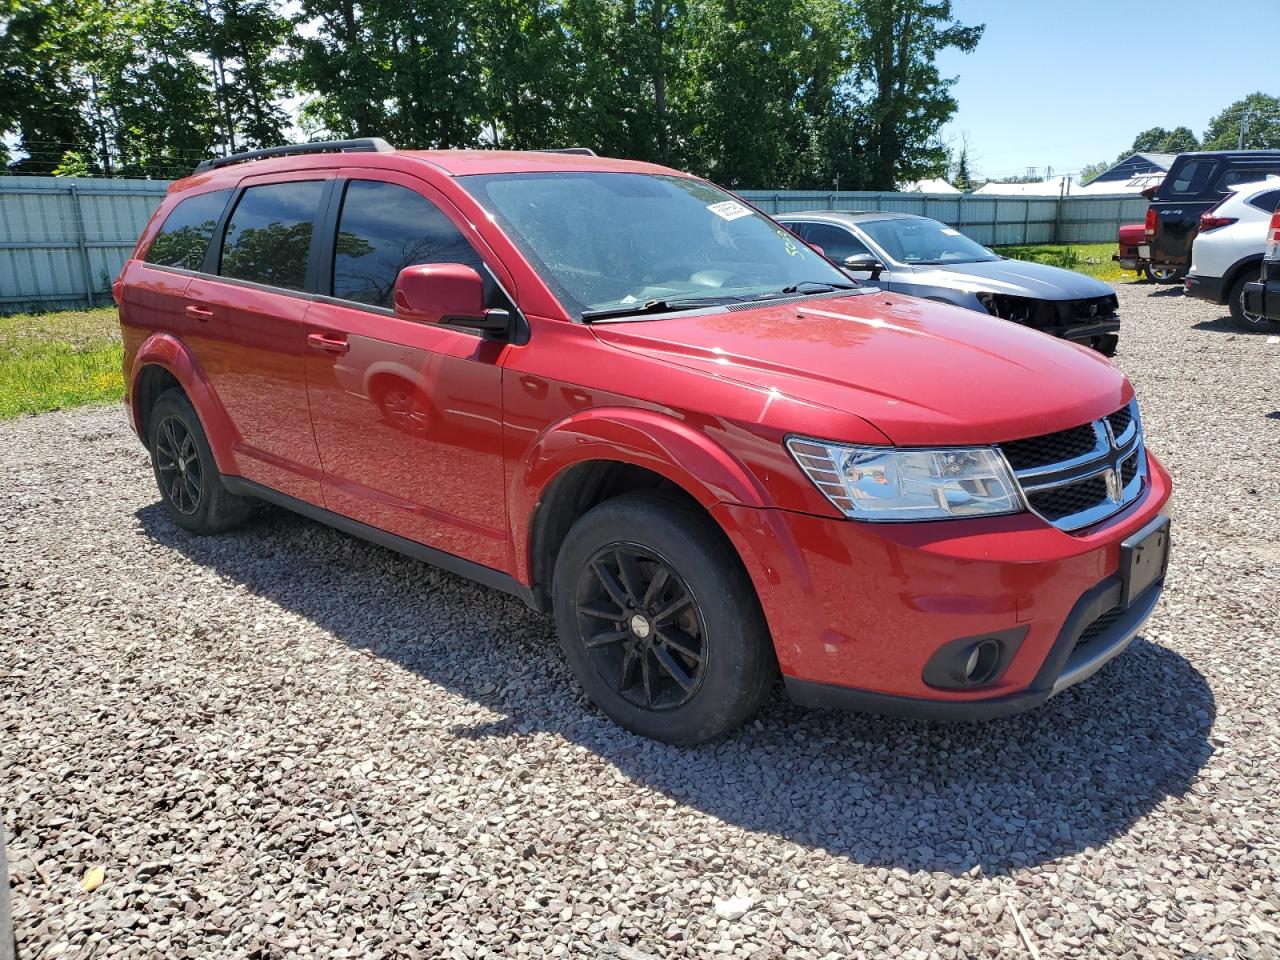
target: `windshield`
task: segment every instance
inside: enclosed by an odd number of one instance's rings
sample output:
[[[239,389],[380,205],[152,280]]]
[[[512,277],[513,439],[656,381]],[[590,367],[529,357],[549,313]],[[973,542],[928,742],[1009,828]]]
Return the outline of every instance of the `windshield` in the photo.
[[[859,222],[859,226],[892,260],[906,264],[934,264],[993,261],[1000,259],[992,251],[971,240],[953,228],[932,219],[911,217]]]
[[[463,185],[504,229],[549,284],[567,310],[585,315],[638,311],[646,304],[688,308],[704,302],[727,302],[777,294],[802,286],[807,293],[852,286],[851,280],[789,232],[706,182],[685,177],[627,173],[564,172],[478,175],[459,178]]]

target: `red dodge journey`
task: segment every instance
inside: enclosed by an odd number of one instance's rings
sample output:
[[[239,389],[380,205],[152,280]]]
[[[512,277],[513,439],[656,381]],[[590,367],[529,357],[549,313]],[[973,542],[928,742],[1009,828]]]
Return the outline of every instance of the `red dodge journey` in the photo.
[[[149,453],[168,517],[194,535],[222,532],[244,521],[259,498],[516,595],[553,617],[565,655],[593,703],[627,729],[673,743],[699,743],[738,726],[758,709],[780,677],[799,703],[968,721],[1032,709],[1122,653],[1158,601],[1167,564],[1169,476],[1148,449],[1131,383],[1098,353],[1009,322],[860,285],[777,223],[706,181],[656,165],[599,158],[586,151],[399,151],[372,139],[279,148],[207,161],[169,190],[114,286],[126,347],[127,410]]]

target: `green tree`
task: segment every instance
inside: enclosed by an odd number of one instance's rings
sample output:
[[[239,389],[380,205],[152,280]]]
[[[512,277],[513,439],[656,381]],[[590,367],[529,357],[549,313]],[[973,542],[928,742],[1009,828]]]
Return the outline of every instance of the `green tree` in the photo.
[[[972,52],[982,36],[984,26],[966,26],[953,19],[951,0],[861,0],[851,11],[858,52],[850,93],[866,127],[861,162],[855,165],[857,189],[892,190],[896,182],[937,175],[945,169],[947,155],[937,133],[958,108],[950,90],[955,80],[941,78],[936,63],[937,52],[950,48]]]
[[[972,193],[977,187],[976,179],[971,171],[971,167],[968,135],[964,133],[961,137],[960,149],[955,156],[951,184],[964,193]]]
[[[1079,171],[1078,177],[1080,184],[1086,184],[1090,182],[1102,173],[1114,166],[1114,163],[1107,161],[1100,161],[1095,163],[1087,164]],[[1125,157],[1129,156],[1131,154],[1126,154]]]
[[[1200,149],[1200,144],[1192,131],[1187,126],[1180,126],[1171,130],[1161,127],[1153,127],[1138,133],[1129,149],[1117,157],[1117,162],[1126,158],[1137,152],[1178,153],[1192,151]]]
[[[82,50],[75,33],[77,14],[75,0],[48,0],[39,3],[26,0],[0,0],[0,137],[16,139],[18,150],[28,155],[13,166],[18,173],[51,173],[67,151],[95,154],[94,138],[84,113],[88,95],[80,80],[78,64]]]
[[[688,119],[687,163],[692,169],[729,186],[746,187],[826,184],[834,174],[826,150],[836,85],[849,66],[847,54],[851,38],[839,4],[809,0],[711,0],[692,7],[687,30],[688,67],[680,94],[682,112]]]
[[[279,144],[288,119],[279,103],[285,91],[286,73],[276,55],[292,31],[289,19],[282,15],[277,0],[202,0],[196,46],[210,62],[211,83],[217,111],[221,144],[227,152]]]
[[[1280,149],[1280,97],[1255,92],[1233,103],[1211,120],[1204,136],[1204,148],[1213,150],[1236,149],[1240,141],[1241,124],[1247,113],[1247,127],[1243,140],[1243,148],[1248,149]]]
[[[464,0],[437,0],[428,4],[412,0],[368,0],[358,5],[352,0],[304,0],[297,21],[312,24],[312,34],[297,41],[294,79],[303,90],[315,92],[302,113],[304,120],[318,132],[339,136],[382,136],[403,147],[426,148],[477,144],[482,111],[481,72],[468,26],[473,6]]]

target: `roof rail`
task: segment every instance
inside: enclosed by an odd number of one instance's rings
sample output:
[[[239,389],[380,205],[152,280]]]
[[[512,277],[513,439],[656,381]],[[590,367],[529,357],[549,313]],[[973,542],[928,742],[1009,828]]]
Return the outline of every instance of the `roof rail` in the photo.
[[[194,173],[199,173],[225,166],[271,157],[320,153],[369,152],[393,152],[394,148],[381,137],[364,138],[338,141],[326,141],[285,145],[233,154],[225,157],[204,160],[195,167]]]
[[[547,148],[534,151],[538,152],[592,156],[598,156],[593,149],[585,147],[567,147],[565,148]]]

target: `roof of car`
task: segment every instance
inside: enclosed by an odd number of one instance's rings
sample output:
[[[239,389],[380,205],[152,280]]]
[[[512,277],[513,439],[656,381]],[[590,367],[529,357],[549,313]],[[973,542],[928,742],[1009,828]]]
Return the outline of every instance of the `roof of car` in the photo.
[[[458,149],[454,150],[393,150],[348,152],[332,151],[303,153],[269,157],[248,157],[238,162],[224,163],[210,170],[198,170],[190,177],[176,182],[184,187],[195,178],[203,182],[232,180],[237,181],[247,175],[266,174],[278,172],[330,169],[342,166],[368,166],[403,170],[417,163],[427,163],[443,174],[454,177],[478,174],[583,172],[637,173],[685,176],[682,172],[647,162],[624,160],[579,153]]]
[[[807,211],[789,211],[775,215],[775,219],[781,220],[796,219],[837,221],[851,223],[890,219],[925,219],[917,215],[895,211],[871,210],[809,210]]]
[[[459,176],[482,174],[532,172],[618,172],[676,174],[681,172],[660,165],[644,162],[581,154],[544,151],[519,151],[458,149],[448,150],[398,151],[398,155],[416,158],[431,163],[450,175]]]

